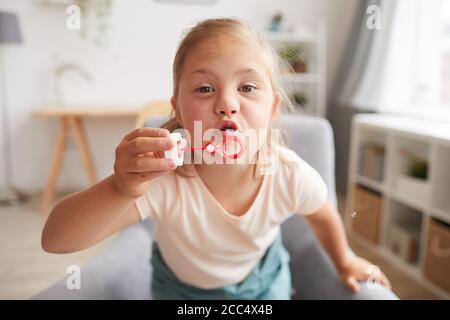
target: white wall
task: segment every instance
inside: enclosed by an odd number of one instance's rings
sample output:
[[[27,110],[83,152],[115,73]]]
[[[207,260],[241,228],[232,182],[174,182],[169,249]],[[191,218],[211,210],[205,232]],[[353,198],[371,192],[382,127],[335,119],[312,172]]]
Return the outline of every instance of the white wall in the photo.
[[[31,112],[52,100],[52,69],[55,64],[51,57],[56,54],[63,60],[74,61],[80,64],[94,76],[94,82],[88,86],[73,77],[72,86],[63,88],[71,100],[118,105],[132,105],[163,98],[169,98],[171,93],[171,63],[183,29],[201,19],[209,17],[233,15],[244,19],[262,29],[275,11],[282,10],[289,25],[298,22],[312,25],[318,21],[328,18],[332,23],[333,28],[341,27],[340,19],[347,19],[345,9],[336,10],[340,15],[333,21],[334,12],[326,9],[333,0],[311,1],[286,0],[282,1],[258,0],[217,0],[216,4],[208,6],[165,3],[148,0],[135,0],[131,1],[115,0],[111,22],[111,37],[107,47],[97,47],[92,42],[80,39],[77,33],[66,28],[66,6],[47,6],[33,0],[0,0],[0,10],[14,11],[19,15],[24,41],[21,46],[2,48],[6,64],[9,103],[13,130],[13,179],[16,186],[25,191],[32,192],[40,190],[46,183],[57,126],[55,121],[32,117]],[[132,129],[133,124],[131,120],[90,120],[86,122],[87,133],[93,151],[96,167],[101,178],[112,173],[115,146],[124,134]],[[87,182],[77,151],[67,151],[57,189],[68,190],[84,187]],[[335,28],[328,44],[330,69],[328,76],[330,84],[335,75],[336,65],[340,59],[345,33],[336,35]],[[355,0],[346,0],[347,8],[354,5]]]

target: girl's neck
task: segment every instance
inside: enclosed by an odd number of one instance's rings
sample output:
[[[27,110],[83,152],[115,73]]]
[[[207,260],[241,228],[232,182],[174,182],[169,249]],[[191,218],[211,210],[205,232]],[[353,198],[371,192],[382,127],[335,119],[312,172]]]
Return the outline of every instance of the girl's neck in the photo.
[[[251,181],[254,175],[255,165],[253,164],[226,164],[214,165],[200,164],[195,166],[196,171],[200,178],[208,185],[216,185],[219,181],[221,185],[229,187],[237,185],[241,185]]]

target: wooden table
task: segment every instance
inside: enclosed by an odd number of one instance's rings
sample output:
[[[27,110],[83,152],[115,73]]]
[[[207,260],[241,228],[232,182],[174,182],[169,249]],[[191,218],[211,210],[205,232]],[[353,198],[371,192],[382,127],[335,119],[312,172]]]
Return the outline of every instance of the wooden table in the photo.
[[[44,212],[48,210],[53,200],[57,179],[59,175],[63,160],[65,146],[70,128],[73,128],[75,135],[75,140],[80,153],[83,166],[87,174],[90,184],[95,184],[98,180],[95,168],[85,132],[83,122],[83,118],[133,118],[138,119],[143,112],[148,116],[152,115],[148,111],[150,107],[142,108],[104,106],[80,107],[50,106],[35,111],[32,115],[42,117],[54,117],[58,119],[60,123],[52,158],[47,185],[44,191],[43,198],[42,208]],[[154,108],[154,115],[159,115],[162,113],[160,109]]]

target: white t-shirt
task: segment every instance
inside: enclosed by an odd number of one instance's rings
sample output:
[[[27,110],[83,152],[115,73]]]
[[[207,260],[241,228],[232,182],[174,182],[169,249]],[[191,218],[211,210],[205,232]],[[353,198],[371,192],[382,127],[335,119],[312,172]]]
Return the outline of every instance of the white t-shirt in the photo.
[[[175,275],[184,282],[205,289],[220,287],[240,282],[252,271],[276,236],[283,221],[295,213],[306,215],[315,212],[323,206],[327,199],[327,187],[320,175],[292,150],[281,148],[278,169],[274,174],[263,175],[263,180],[255,200],[247,212],[241,216],[230,215],[216,200],[199,177],[184,177],[172,172],[163,175],[151,181],[145,194],[135,202],[142,219],[152,218],[156,221],[154,239],[158,244],[165,261]]]

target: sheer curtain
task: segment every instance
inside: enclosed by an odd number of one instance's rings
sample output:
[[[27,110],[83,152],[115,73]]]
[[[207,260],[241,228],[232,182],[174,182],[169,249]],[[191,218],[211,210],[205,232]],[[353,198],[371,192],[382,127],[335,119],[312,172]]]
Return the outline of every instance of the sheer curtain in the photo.
[[[346,76],[342,79],[343,85],[338,94],[338,105],[350,107],[360,110],[371,111],[396,112],[397,111],[428,108],[439,104],[440,98],[440,34],[441,0],[384,0],[372,1],[368,0],[362,5],[360,15],[364,15],[358,30],[354,50],[348,63]],[[379,8],[380,18],[379,28],[370,29],[367,24],[370,14],[366,9],[373,5]]]
[[[440,82],[439,76],[440,60],[439,36],[441,0],[361,0],[356,11],[352,29],[334,87],[329,100],[328,115],[335,133],[336,157],[336,180],[338,189],[341,193],[346,191],[350,133],[352,118],[356,113],[373,112],[399,113],[415,116],[419,113],[430,118],[429,112],[439,100]],[[371,29],[366,25],[371,14],[367,9],[374,5],[380,9],[380,29]],[[441,114],[430,116],[446,122]]]

